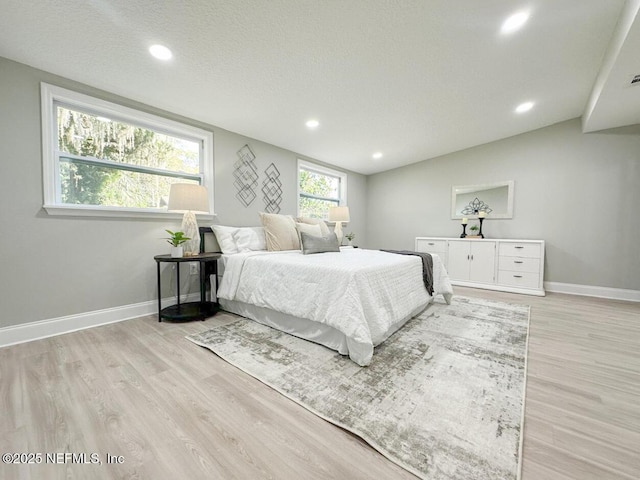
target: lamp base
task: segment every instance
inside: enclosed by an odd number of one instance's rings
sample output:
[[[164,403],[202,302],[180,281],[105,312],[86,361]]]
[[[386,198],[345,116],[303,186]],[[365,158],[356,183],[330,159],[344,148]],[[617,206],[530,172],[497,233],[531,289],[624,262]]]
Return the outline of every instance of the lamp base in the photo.
[[[338,240],[339,245],[342,245],[343,235],[342,226],[342,222],[340,221],[336,221],[334,230]]]
[[[181,229],[185,235],[191,239],[184,243],[183,242],[184,255],[187,256],[196,255],[200,253],[200,239],[199,230],[195,214],[190,211],[184,213]]]

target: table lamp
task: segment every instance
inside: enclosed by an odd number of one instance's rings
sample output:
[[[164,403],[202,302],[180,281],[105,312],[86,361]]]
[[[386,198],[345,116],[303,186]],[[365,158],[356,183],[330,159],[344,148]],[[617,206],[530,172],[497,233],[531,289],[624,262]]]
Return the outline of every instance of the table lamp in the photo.
[[[184,212],[181,230],[190,240],[183,244],[185,256],[196,255],[200,253],[200,236],[195,213],[209,213],[209,208],[208,195],[206,187],[194,184],[178,183],[171,184],[168,206],[168,211],[177,212]]]
[[[343,237],[342,226],[342,222],[349,222],[350,220],[349,210],[347,206],[340,206],[336,207],[330,207],[329,210],[329,218],[328,218],[330,222],[335,222],[335,229],[334,229],[340,245],[342,244]]]

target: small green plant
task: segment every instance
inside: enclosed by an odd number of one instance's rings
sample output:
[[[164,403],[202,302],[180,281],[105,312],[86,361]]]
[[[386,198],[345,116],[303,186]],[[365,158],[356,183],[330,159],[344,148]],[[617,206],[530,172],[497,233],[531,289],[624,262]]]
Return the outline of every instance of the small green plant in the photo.
[[[351,242],[355,237],[356,235],[353,233],[349,233],[345,235],[345,238],[347,238],[347,240]]]
[[[475,233],[479,230],[479,226],[478,225],[474,225],[470,227],[470,231],[474,233]]]
[[[169,230],[164,230],[171,236],[168,238],[166,238],[167,242],[171,245],[175,247],[177,247],[189,240],[190,240],[190,238],[185,236],[184,232],[179,231],[175,232],[173,232]]]

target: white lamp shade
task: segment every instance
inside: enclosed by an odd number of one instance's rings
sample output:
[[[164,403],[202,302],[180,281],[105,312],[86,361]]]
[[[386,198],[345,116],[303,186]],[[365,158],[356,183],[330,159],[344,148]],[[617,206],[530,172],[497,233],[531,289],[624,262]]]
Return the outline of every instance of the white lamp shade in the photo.
[[[182,212],[209,213],[209,206],[208,195],[206,187],[200,185],[181,183],[175,183],[171,185],[168,206],[168,211]]]
[[[350,220],[349,210],[347,206],[340,206],[336,207],[329,207],[329,221],[336,222],[349,222]]]

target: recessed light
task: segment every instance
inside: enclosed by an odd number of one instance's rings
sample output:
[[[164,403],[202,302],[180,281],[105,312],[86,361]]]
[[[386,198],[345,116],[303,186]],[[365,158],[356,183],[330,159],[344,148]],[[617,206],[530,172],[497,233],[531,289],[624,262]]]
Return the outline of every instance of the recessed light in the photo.
[[[518,113],[524,113],[532,109],[534,105],[534,102],[529,101],[521,104],[516,107],[515,112]]]
[[[509,34],[514,32],[521,28],[527,21],[529,17],[529,11],[522,11],[512,15],[506,19],[503,23],[501,27],[501,34]]]
[[[311,119],[306,122],[306,126],[311,129],[314,129],[318,127],[320,122],[314,119]]]
[[[172,52],[166,47],[162,45],[156,44],[149,47],[149,51],[151,55],[158,59],[163,60],[168,60],[172,58]]]
[[[382,152],[375,152],[372,156],[374,159],[378,159],[382,158],[383,155]]]

